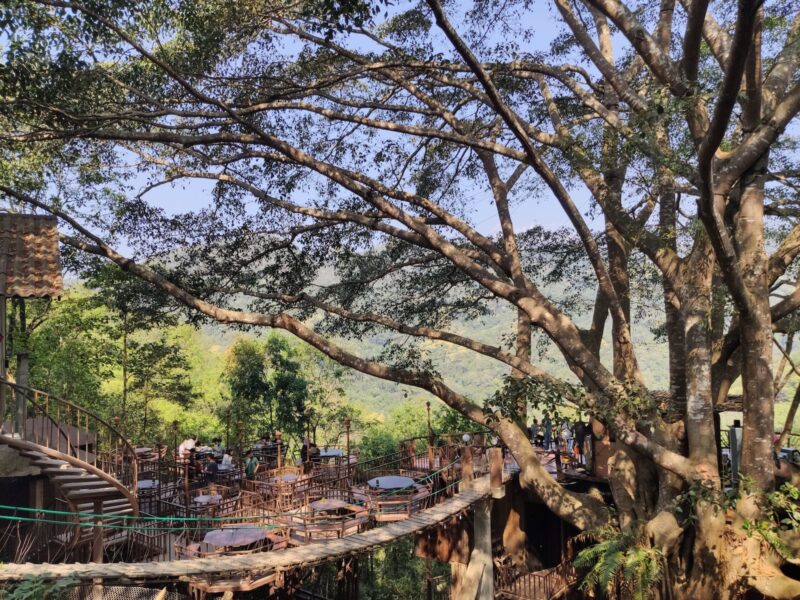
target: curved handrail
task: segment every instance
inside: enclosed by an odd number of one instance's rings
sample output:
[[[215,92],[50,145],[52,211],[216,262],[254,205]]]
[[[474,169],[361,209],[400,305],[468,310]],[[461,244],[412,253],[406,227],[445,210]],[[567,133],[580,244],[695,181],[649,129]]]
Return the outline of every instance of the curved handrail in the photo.
[[[34,450],[56,460],[62,460],[76,467],[83,469],[88,473],[100,477],[110,485],[115,488],[130,502],[134,516],[139,516],[139,507],[138,500],[133,492],[114,477],[109,478],[107,473],[93,465],[78,458],[50,448],[42,447],[37,443],[19,439],[11,438],[13,439],[2,439],[3,443],[21,450]],[[77,513],[77,507],[73,505],[72,508]],[[65,498],[68,503],[72,505],[71,501]]]
[[[32,441],[39,445],[74,457],[97,468],[118,480],[130,490],[137,491],[138,461],[133,447],[117,429],[97,414],[74,403],[38,390],[0,378],[0,390],[9,390],[15,395],[23,395],[36,414],[47,420],[39,425],[34,421],[29,430],[28,423],[19,424],[12,419],[12,435],[17,433],[23,440],[33,436]]]

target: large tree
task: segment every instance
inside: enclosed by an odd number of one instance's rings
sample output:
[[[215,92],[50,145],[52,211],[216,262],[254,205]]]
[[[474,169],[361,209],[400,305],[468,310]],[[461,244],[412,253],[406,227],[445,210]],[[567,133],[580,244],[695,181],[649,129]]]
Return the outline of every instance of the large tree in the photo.
[[[5,42],[0,82],[7,153],[63,142],[64,153],[45,183],[31,193],[7,176],[0,187],[5,196],[61,218],[66,246],[113,260],[200,315],[220,322],[286,329],[344,365],[374,376],[425,389],[462,414],[495,430],[519,461],[521,485],[537,494],[555,513],[580,528],[607,530],[611,520],[625,537],[663,552],[671,575],[665,580],[684,597],[728,597],[750,587],[779,598],[800,595],[800,583],[782,573],[780,557],[769,548],[765,494],[774,490],[772,343],[800,302],[792,266],[800,247],[800,227],[796,227],[798,171],[792,131],[800,104],[800,14],[792,2],[740,0],[736,7],[700,0],[646,2],[603,0],[447,4],[431,0],[396,8],[353,2],[81,2],[69,0],[12,0],[0,10]],[[580,405],[611,430],[616,440],[611,481],[617,517],[598,496],[571,493],[556,483],[540,465],[520,425],[528,401],[555,396]],[[506,364],[512,371],[505,399],[493,414],[440,378],[421,345],[388,343],[380,356],[364,356],[333,340],[376,330],[458,347]],[[634,279],[644,272],[656,272],[670,358],[669,422],[644,381],[632,335]],[[712,412],[738,378],[742,379],[744,440],[741,470],[749,484],[728,512],[722,493]],[[518,320],[512,342],[473,339],[450,330],[453,318],[478,316],[499,303],[512,307]],[[542,256],[558,244],[542,229],[518,230],[514,220],[536,221],[535,202],[562,213],[572,232],[556,236],[564,251],[556,270]],[[531,331],[546,335],[580,383],[560,381],[531,358]],[[581,302],[559,302],[545,291],[555,271],[580,287],[594,288],[587,327],[577,325]],[[164,185],[193,182],[181,201],[165,207]],[[599,349],[609,320],[612,356],[604,361]],[[493,214],[496,230],[483,222]]]

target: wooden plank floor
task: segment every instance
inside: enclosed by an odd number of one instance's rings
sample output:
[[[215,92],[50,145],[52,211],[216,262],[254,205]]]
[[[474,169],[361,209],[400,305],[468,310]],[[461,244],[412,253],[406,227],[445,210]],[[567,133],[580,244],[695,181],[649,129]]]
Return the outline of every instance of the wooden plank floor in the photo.
[[[154,578],[186,578],[235,573],[262,573],[324,562],[340,556],[365,552],[398,539],[421,531],[457,514],[488,495],[490,491],[488,475],[474,481],[471,489],[463,491],[435,506],[415,514],[411,518],[343,538],[277,551],[258,553],[249,555],[191,559],[167,562],[89,564],[7,564],[0,566],[0,581],[14,581],[31,576],[57,578],[69,575],[84,580],[100,578],[106,581],[133,581]]]

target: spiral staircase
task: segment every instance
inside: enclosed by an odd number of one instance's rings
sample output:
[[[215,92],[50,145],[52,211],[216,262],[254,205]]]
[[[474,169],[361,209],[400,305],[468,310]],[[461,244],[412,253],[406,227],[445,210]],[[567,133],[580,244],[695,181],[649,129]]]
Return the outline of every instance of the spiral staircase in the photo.
[[[137,461],[134,449],[118,430],[100,417],[82,407],[39,391],[0,379],[0,406],[10,407],[25,406],[25,411],[4,410],[0,444],[11,447],[45,475],[52,485],[55,497],[62,508],[63,525],[48,530],[47,538],[37,543],[60,546],[64,557],[78,554],[89,547],[93,561],[101,559],[103,548],[115,526],[124,525],[129,517],[138,516],[137,487]]]

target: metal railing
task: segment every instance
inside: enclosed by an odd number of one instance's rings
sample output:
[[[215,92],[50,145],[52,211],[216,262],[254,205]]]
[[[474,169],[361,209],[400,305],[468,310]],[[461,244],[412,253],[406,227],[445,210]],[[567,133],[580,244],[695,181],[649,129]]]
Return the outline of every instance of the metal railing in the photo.
[[[135,450],[116,428],[94,413],[73,403],[40,391],[0,379],[0,392],[13,402],[8,402],[2,425],[3,433],[76,458],[110,475],[130,490],[136,491],[138,471]]]

